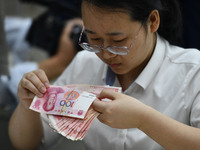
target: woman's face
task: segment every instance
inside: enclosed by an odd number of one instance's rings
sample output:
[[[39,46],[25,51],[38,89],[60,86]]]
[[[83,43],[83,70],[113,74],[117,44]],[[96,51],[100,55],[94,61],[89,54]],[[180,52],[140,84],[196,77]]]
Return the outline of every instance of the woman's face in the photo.
[[[140,29],[138,36],[133,45],[130,49],[129,55],[118,55],[111,53],[105,49],[98,53],[97,52],[97,56],[104,62],[109,65],[114,72],[119,75],[123,75],[132,72],[139,67],[149,59],[152,53],[154,45],[153,37],[153,33],[150,33],[147,28],[147,33],[143,27],[142,27],[140,31],[141,23],[131,20],[128,13],[116,11],[114,12],[104,10],[92,5],[87,5],[87,3],[83,1],[82,8],[82,17],[84,24],[86,33],[90,44],[101,45],[105,48],[109,46],[125,46],[129,48],[131,44],[135,38]]]

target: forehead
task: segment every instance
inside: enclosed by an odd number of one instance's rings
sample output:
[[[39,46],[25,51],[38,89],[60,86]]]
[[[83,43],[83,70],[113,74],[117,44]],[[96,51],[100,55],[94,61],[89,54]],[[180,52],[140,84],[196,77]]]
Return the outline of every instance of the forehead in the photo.
[[[124,10],[120,9],[115,9],[109,10],[101,8],[98,7],[91,4],[89,4],[85,2],[83,2],[82,7],[82,17],[84,24],[86,27],[97,26],[121,26],[128,23],[132,22],[131,18],[129,14],[129,13]]]

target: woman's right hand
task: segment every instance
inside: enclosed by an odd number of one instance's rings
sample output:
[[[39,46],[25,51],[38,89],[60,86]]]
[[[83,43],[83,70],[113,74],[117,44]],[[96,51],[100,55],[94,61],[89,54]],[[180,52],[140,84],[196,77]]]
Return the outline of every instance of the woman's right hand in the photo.
[[[49,81],[44,71],[40,69],[36,70],[31,72],[25,73],[20,82],[18,86],[18,99],[22,102],[25,107],[25,108],[29,108],[30,105],[34,97],[35,96],[42,97],[43,95],[46,91],[49,86]]]

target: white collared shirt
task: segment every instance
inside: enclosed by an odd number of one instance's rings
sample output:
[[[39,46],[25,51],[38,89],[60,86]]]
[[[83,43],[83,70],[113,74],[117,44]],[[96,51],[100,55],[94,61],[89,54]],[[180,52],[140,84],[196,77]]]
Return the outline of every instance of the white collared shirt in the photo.
[[[199,93],[200,89],[200,51],[193,49],[185,49],[171,45],[165,40],[158,35],[157,42],[154,52],[148,64],[147,65],[135,81],[135,82],[131,84],[127,90],[123,92],[123,93],[131,96],[150,106],[164,114],[182,123],[196,127],[200,127],[200,97]],[[141,131],[137,129],[115,129],[103,124],[96,119],[89,130],[84,139],[87,150],[148,150],[160,150],[164,149],[158,144]],[[79,84],[88,84],[105,85],[107,74],[107,65],[102,62],[94,53],[84,51],[79,53],[76,57],[55,83],[56,85]],[[113,84],[115,86],[120,86],[117,77]],[[49,131],[47,125],[45,131],[46,138]],[[51,141],[49,137],[43,140],[46,141]]]

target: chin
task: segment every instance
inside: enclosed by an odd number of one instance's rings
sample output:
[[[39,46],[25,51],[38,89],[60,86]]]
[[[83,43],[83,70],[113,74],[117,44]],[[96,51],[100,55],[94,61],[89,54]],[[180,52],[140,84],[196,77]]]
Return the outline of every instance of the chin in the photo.
[[[122,75],[128,73],[124,70],[120,69],[115,69],[111,68],[114,73],[118,75]]]

